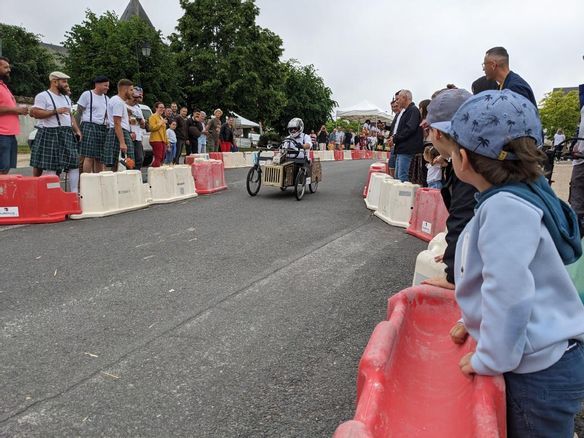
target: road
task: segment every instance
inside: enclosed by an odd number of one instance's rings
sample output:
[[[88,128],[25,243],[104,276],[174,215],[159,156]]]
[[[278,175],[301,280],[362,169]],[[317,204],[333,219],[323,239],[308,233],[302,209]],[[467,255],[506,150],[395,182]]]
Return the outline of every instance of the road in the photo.
[[[250,199],[245,190],[246,169],[227,171],[229,191],[174,204],[158,206],[109,218],[0,229],[0,246],[4,255],[0,271],[0,436],[61,436],[330,437],[339,423],[353,417],[358,360],[376,323],[384,318],[388,296],[410,285],[416,255],[426,244],[378,220],[365,209],[361,191],[370,161],[323,163],[324,179],[317,193],[297,202],[292,194],[263,187],[258,197]]]

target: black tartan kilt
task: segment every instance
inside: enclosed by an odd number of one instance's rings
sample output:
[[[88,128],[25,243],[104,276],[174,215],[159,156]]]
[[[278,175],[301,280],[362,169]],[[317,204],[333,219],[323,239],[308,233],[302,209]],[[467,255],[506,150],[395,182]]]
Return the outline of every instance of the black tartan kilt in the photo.
[[[65,126],[50,128],[39,128],[32,146],[30,165],[35,168],[54,171],[59,171],[79,168],[79,163],[78,144],[73,132],[72,127]]]
[[[106,167],[111,167],[118,161],[120,152],[120,146],[114,128],[109,128],[107,131],[105,146],[103,150],[102,158],[102,162]],[[133,142],[131,139],[130,132],[124,129],[122,129],[126,145],[128,148],[127,158],[128,157],[135,159]]]
[[[82,122],[80,127],[82,134],[82,139],[79,148],[79,154],[84,157],[101,159],[105,145],[107,130],[107,126],[102,124],[97,124],[89,122]]]

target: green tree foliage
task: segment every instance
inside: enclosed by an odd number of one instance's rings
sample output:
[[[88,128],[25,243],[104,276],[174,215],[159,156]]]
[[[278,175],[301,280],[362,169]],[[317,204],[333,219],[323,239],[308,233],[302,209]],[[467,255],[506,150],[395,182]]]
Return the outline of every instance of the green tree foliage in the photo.
[[[38,36],[20,27],[0,23],[0,36],[2,40],[3,56],[8,57],[12,66],[10,85],[9,85],[14,95],[32,97],[48,87],[48,77],[51,71],[56,69],[55,59],[47,50],[40,45],[40,40]]]
[[[181,84],[190,104],[194,107],[209,111],[215,108],[234,111],[254,120],[269,124],[276,120],[285,102],[283,90],[283,67],[279,60],[283,52],[281,39],[271,31],[257,26],[255,21],[259,11],[253,0],[180,0],[185,15],[179,19],[176,33],[171,36],[172,48],[177,54],[179,64],[185,70]]]
[[[567,94],[560,90],[550,93],[548,93],[542,101],[540,107],[540,116],[542,124],[548,138],[552,138],[559,127],[563,130],[567,138],[574,134],[580,122],[580,117],[579,96],[577,91],[572,91]]]
[[[360,133],[361,131],[362,123],[358,121],[351,121],[340,119],[334,121],[330,120],[326,122],[327,131],[330,133],[335,128],[345,131],[348,129],[350,130],[352,129],[354,133]]]
[[[330,119],[330,115],[333,109],[337,104],[332,98],[332,92],[330,88],[325,85],[324,81],[317,73],[313,65],[303,66],[299,65],[297,61],[292,60],[284,64],[285,72],[285,78],[284,91],[287,98],[287,102],[279,119],[277,129],[284,133],[290,119],[296,117],[302,118],[305,125],[306,133],[313,129],[317,132],[324,123]]]
[[[98,75],[106,75],[112,82],[110,90],[115,95],[115,85],[119,79],[128,78],[145,89],[145,102],[150,105],[159,100],[167,104],[174,100],[183,101],[179,85],[175,57],[168,46],[163,42],[161,34],[136,16],[128,21],[120,21],[114,12],[107,12],[99,16],[88,10],[84,22],[75,26],[66,34],[65,47],[70,51],[66,61],[66,73],[72,76],[70,82],[74,97],[78,97],[83,91],[91,87],[91,80]],[[149,57],[143,57],[142,48],[145,44],[150,45],[151,53]]]

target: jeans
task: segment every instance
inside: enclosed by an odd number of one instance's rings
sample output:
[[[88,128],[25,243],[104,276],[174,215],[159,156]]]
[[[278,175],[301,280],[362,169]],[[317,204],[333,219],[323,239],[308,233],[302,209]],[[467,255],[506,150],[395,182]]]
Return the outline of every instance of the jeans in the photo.
[[[442,188],[442,182],[440,181],[433,181],[427,183],[428,188],[434,189],[438,189],[441,190]]]
[[[566,351],[560,360],[550,367],[541,371],[525,374],[505,373],[507,405],[507,420],[508,438],[523,437],[538,438],[536,437],[573,438],[574,430],[574,417],[580,412],[584,398],[584,347],[579,343],[573,349]]]
[[[184,147],[186,144],[185,140],[179,139],[177,139],[175,155],[174,154],[173,162],[174,164],[178,164]],[[189,149],[188,145],[186,149],[187,155],[189,155]]]
[[[397,154],[396,163],[396,171],[395,169],[396,177],[402,182],[407,182],[409,179],[409,170],[413,155],[405,154]]]
[[[176,143],[170,143],[170,147],[166,150],[165,159],[165,164],[169,164],[173,163],[174,158],[176,154]]]
[[[204,135],[202,133],[198,139],[198,152],[199,154],[203,154],[206,153],[207,137]]]
[[[388,168],[391,169],[395,169],[396,165],[396,159],[395,150],[395,146],[391,148],[389,157],[388,162]]]
[[[144,157],[143,145],[141,140],[135,140],[134,143],[135,168],[137,170],[141,169],[143,165]]]

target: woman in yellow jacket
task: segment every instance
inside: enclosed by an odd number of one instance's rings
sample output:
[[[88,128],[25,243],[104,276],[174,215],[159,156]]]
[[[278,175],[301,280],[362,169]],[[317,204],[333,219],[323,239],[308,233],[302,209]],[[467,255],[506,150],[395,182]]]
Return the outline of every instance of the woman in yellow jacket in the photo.
[[[163,116],[165,109],[165,105],[160,102],[155,102],[155,113],[150,116],[149,121],[150,138],[149,141],[152,147],[153,155],[153,160],[152,167],[160,167],[163,161],[168,144],[168,140],[166,132],[167,128],[167,121]]]

